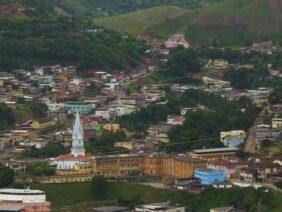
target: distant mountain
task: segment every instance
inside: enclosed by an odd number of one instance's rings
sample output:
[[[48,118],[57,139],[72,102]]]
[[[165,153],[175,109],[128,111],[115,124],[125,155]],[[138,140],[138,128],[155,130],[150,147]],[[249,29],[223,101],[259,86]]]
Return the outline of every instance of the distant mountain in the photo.
[[[110,29],[121,32],[126,32],[135,35],[141,34],[146,31],[149,27],[153,26],[167,20],[174,19],[178,17],[182,16],[188,12],[188,10],[173,6],[158,6],[152,8],[141,10],[134,12],[111,17],[98,19],[94,20],[95,25],[103,26],[108,29]]]
[[[195,43],[203,43],[215,45],[240,45],[248,43],[255,40],[273,39],[274,40],[282,40],[281,36],[282,28],[282,0],[227,0],[222,2],[211,4],[208,6],[198,9],[185,12],[181,15],[177,15],[173,18],[173,12],[170,13],[171,16],[160,22],[155,24],[148,24],[136,21],[136,26],[132,28],[133,24],[127,25],[128,21],[125,17],[130,17],[130,21],[132,24],[136,20],[140,19],[138,16],[143,12],[138,10],[138,13],[130,13],[125,15],[117,16],[107,19],[99,19],[97,23],[114,30],[130,32],[134,34],[139,33],[144,33],[165,38],[174,33],[180,32],[184,32],[188,39]],[[156,15],[154,16],[154,8],[150,8],[150,16],[153,17],[158,17],[160,12],[157,10]],[[117,19],[119,22],[118,26],[115,24]],[[146,14],[146,9],[142,11]]]

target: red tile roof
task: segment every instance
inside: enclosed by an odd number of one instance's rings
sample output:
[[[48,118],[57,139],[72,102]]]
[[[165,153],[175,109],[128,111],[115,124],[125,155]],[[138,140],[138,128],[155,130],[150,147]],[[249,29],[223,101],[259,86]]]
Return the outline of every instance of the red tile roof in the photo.
[[[87,153],[83,156],[81,155],[76,157],[72,154],[71,153],[67,154],[61,155],[56,158],[56,160],[88,160],[94,157],[94,155]]]

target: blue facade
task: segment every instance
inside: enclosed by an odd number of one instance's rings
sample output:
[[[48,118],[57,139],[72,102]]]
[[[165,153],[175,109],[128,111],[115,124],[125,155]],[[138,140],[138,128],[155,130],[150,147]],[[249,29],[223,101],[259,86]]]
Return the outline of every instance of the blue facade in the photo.
[[[224,170],[219,170],[201,169],[196,169],[194,172],[194,177],[200,180],[202,185],[212,185],[214,183],[220,182],[224,182],[225,177]]]
[[[244,138],[240,137],[233,136],[231,137],[227,136],[229,137],[224,138],[223,142],[225,146],[232,147],[237,147],[241,144],[244,143]]]

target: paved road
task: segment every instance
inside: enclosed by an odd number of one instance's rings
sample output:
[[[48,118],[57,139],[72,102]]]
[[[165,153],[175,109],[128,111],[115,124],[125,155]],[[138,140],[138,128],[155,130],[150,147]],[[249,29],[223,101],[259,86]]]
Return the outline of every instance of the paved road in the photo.
[[[265,112],[263,109],[259,114],[257,118],[255,120],[252,127],[250,128],[248,132],[248,136],[246,142],[244,150],[245,152],[254,153],[256,148],[256,145],[255,134],[257,130],[257,125],[263,123],[263,117],[265,116]]]

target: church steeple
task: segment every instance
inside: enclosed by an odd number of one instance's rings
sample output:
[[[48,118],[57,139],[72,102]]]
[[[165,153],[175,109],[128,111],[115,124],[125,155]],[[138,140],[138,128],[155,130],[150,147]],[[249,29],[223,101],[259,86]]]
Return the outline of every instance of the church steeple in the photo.
[[[80,118],[78,111],[77,110],[75,121],[73,127],[72,138],[72,142],[71,155],[72,153],[75,157],[83,155],[82,156],[86,155],[85,154],[84,143],[83,127],[81,123]]]

